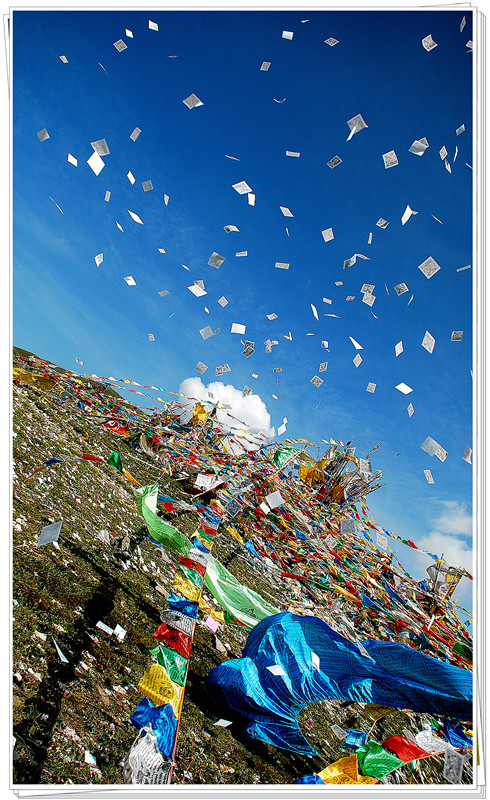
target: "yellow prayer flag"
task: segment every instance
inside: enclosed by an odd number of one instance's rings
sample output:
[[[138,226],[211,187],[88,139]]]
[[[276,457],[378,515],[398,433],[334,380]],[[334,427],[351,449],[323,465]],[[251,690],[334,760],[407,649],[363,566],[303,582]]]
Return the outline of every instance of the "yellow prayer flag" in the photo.
[[[190,580],[186,578],[180,573],[176,571],[174,579],[173,588],[187,599],[193,601],[197,601],[199,598],[201,593],[201,589],[194,585]]]
[[[311,466],[300,466],[298,470],[298,476],[301,481],[307,485],[311,486],[314,481],[322,481],[323,483],[324,477],[323,472],[320,471]]]
[[[13,368],[13,380],[29,384],[45,391],[50,391],[58,380],[58,376],[52,377],[42,375],[37,373],[33,373],[17,368]]]
[[[159,664],[151,664],[146,670],[137,687],[140,692],[150,699],[155,706],[159,706],[167,704],[171,705],[176,718],[178,718],[179,710],[184,690],[184,687],[178,685],[171,680],[165,668]]]
[[[240,535],[233,527],[229,526],[226,529],[227,532],[240,543],[243,544],[243,539]]]
[[[327,784],[333,783],[339,784],[378,783],[377,779],[369,776],[359,776],[358,771],[358,764],[357,757],[354,753],[353,755],[345,757],[333,763],[317,774]]]
[[[191,422],[198,421],[202,421],[206,419],[208,415],[208,413],[204,407],[201,403],[197,403],[194,409],[193,416]]]
[[[356,603],[360,603],[360,600],[349,592],[338,585],[332,584],[331,587],[333,589],[342,595],[348,600],[356,602]]]
[[[226,623],[225,622],[224,615],[222,611],[217,610],[211,606],[201,597],[199,600],[199,609],[204,612],[211,616],[214,620],[222,624]]]
[[[133,484],[139,487],[141,485],[124,467],[123,469],[123,473],[126,478]]]

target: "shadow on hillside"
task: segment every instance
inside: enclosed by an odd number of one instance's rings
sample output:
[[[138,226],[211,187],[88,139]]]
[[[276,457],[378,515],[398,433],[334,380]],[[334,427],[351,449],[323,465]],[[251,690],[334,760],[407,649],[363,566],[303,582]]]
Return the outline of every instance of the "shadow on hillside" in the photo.
[[[40,781],[55,726],[60,714],[66,686],[78,679],[75,672],[84,651],[90,651],[92,643],[91,637],[98,621],[108,617],[113,611],[116,593],[120,591],[133,600],[148,618],[160,625],[160,611],[149,603],[129,590],[119,579],[97,563],[95,559],[81,547],[68,538],[60,537],[63,546],[85,562],[92,572],[99,576],[99,583],[74,623],[72,635],[66,634],[60,635],[58,641],[61,648],[70,651],[69,663],[64,663],[55,655],[48,659],[45,676],[39,685],[35,695],[26,700],[24,707],[24,718],[12,729],[17,741],[17,752],[23,750],[22,756],[15,761],[13,779],[15,784],[36,784]],[[132,552],[147,534],[147,530],[143,526],[133,538],[127,552]]]

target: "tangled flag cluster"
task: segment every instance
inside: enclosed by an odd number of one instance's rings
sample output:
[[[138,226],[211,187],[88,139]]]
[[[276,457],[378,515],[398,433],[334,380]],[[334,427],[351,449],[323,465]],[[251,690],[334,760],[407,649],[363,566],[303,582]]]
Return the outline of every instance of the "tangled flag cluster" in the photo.
[[[137,686],[144,698],[130,718],[140,732],[125,761],[124,780],[129,783],[166,783],[170,780],[196,619],[202,612],[211,631],[230,623],[251,632],[241,658],[226,662],[210,673],[208,683],[228,716],[251,736],[295,753],[314,754],[298,726],[300,709],[320,699],[354,700],[389,713],[393,708],[412,709],[440,717],[440,737],[423,730],[418,743],[395,736],[381,745],[358,731],[336,732],[355,753],[311,777],[311,782],[364,783],[379,780],[398,766],[435,753],[445,753],[447,775],[460,775],[466,756],[458,751],[471,746],[472,641],[457,613],[451,594],[467,573],[436,558],[424,581],[415,581],[394,558],[382,530],[369,515],[364,496],[379,484],[367,458],[357,458],[353,447],[334,442],[317,462],[306,454],[308,439],[266,446],[234,455],[225,448],[226,435],[211,409],[197,402],[191,415],[169,402],[164,411],[133,406],[102,385],[29,356],[14,370],[14,381],[27,383],[50,395],[55,402],[66,403],[152,459],[165,472],[185,480],[197,496],[191,506],[200,519],[191,539],[158,515],[159,507],[171,514],[181,502],[159,494],[158,483],[142,487],[125,469],[117,447],[107,458],[92,454],[47,459],[39,468],[62,468],[63,461],[104,460],[135,485],[134,491],[152,543],[178,552],[179,561],[170,595],[150,653],[152,660]],[[268,577],[270,600],[242,584],[210,552],[219,529],[234,538],[246,557],[254,558]],[[273,605],[274,584],[288,585],[291,600],[285,613]],[[218,602],[214,609],[201,596],[204,584]],[[377,627],[377,640],[363,637],[369,623]]]

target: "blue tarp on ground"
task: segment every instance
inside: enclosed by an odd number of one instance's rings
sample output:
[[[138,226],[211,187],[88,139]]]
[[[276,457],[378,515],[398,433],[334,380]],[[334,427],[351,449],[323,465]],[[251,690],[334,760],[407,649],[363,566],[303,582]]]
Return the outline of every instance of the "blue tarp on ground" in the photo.
[[[309,704],[323,700],[353,700],[472,720],[472,674],[401,644],[368,640],[362,642],[370,657],[363,656],[356,645],[343,637],[318,618],[310,616],[299,616],[286,612],[266,618],[257,624],[249,634],[242,658],[225,662],[211,671],[208,678],[222,704],[223,716],[241,722],[250,736],[284,749],[308,755],[316,755],[299,728],[298,717],[301,710]],[[266,667],[279,665],[286,674],[274,675]],[[320,658],[320,670],[315,667],[312,652]]]

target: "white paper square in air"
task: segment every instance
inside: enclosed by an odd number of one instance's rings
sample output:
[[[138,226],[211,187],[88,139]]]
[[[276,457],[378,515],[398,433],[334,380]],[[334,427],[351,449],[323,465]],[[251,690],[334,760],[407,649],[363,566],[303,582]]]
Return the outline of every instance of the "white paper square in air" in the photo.
[[[431,34],[428,35],[422,39],[422,44],[424,48],[428,51],[429,51],[436,47],[437,45],[433,39]]]
[[[183,100],[183,102],[187,107],[191,109],[195,107],[202,106],[203,102],[193,93]]]
[[[423,272],[425,276],[429,279],[437,272],[440,270],[440,267],[434,259],[431,256],[425,260],[418,268]]]
[[[94,173],[95,175],[99,175],[99,174],[104,167],[105,163],[98,153],[94,151],[94,152],[87,161],[87,163]]]
[[[394,150],[393,150],[386,153],[382,156],[384,163],[386,169],[395,166],[399,164],[398,159]]]
[[[199,361],[195,367],[195,370],[202,374],[206,371],[208,367],[203,362]]]
[[[424,137],[414,141],[408,151],[417,155],[422,156],[425,151],[429,146],[428,140]]]
[[[105,139],[101,139],[93,142],[91,142],[91,147],[92,146],[95,152],[102,156],[110,154],[109,148]]]
[[[143,223],[141,219],[136,213],[129,210],[128,211],[128,212],[132,219],[139,224],[143,225]]]
[[[249,186],[245,181],[241,181],[237,183],[232,185],[232,189],[233,187],[239,194],[243,194],[252,192],[252,190]]]
[[[395,388],[405,395],[410,393],[414,390],[402,381],[401,383],[395,386]]]
[[[431,332],[426,331],[422,342],[422,346],[430,353],[432,353],[434,349],[435,343],[435,338],[429,333]]]
[[[348,142],[353,136],[353,135],[363,129],[368,127],[363,118],[361,114],[359,114],[347,121],[347,125],[348,125],[350,129],[350,133],[347,140]]]
[[[223,257],[217,253],[213,252],[208,261],[208,265],[212,266],[218,269],[224,261],[226,257]]]

